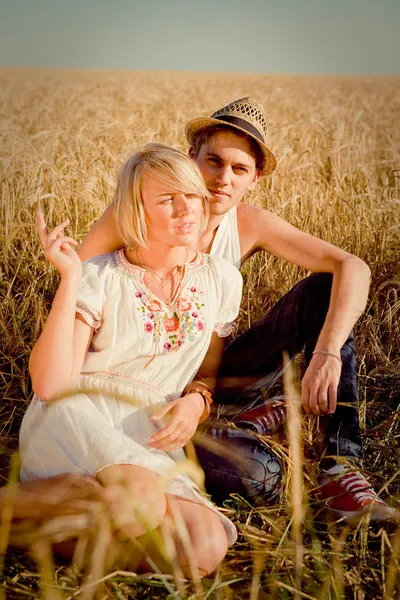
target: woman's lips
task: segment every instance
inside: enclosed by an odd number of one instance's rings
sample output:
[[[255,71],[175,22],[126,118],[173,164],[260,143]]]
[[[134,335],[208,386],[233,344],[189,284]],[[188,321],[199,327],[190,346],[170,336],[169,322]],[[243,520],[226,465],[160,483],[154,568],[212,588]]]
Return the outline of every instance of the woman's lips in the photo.
[[[180,233],[190,233],[192,230],[194,226],[194,224],[193,222],[189,222],[175,227],[175,230]]]

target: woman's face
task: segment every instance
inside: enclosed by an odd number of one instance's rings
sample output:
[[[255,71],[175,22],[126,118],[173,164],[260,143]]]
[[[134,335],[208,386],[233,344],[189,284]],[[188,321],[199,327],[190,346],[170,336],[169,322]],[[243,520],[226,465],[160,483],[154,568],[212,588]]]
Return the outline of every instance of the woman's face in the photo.
[[[203,203],[201,198],[192,194],[186,194],[176,191],[172,183],[168,184],[162,182],[155,177],[145,176],[143,181],[142,192],[142,198],[145,212],[147,229],[147,243],[160,242],[170,246],[190,246],[196,243],[199,237],[204,214],[203,209]]]

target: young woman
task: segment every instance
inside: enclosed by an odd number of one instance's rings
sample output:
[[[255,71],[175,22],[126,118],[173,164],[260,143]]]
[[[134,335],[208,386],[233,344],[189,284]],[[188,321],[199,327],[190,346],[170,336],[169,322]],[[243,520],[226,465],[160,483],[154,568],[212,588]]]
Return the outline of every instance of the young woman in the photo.
[[[183,447],[192,437],[198,424],[207,417],[223,346],[222,337],[228,335],[239,310],[241,295],[241,277],[236,268],[220,259],[192,250],[206,222],[208,193],[198,168],[186,154],[161,144],[146,144],[129,159],[119,174],[114,200],[118,229],[125,244],[125,249],[95,257],[82,264],[72,247],[76,242],[63,234],[67,220],[48,233],[42,215],[38,217],[39,233],[46,257],[60,271],[61,279],[46,325],[31,354],[30,371],[35,396],[24,417],[20,433],[21,480],[26,481],[66,473],[78,473],[95,477],[105,489],[105,497],[116,526],[128,537],[137,538],[162,526],[166,518],[179,512],[187,528],[197,567],[202,574],[215,570],[236,537],[235,527],[202,493],[183,469],[185,458]],[[188,573],[189,560],[179,539],[176,546],[181,569]]]

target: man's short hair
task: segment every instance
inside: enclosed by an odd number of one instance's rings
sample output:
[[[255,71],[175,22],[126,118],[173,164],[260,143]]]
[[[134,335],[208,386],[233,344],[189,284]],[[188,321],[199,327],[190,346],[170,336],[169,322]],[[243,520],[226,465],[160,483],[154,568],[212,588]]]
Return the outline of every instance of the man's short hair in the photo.
[[[250,153],[255,161],[257,171],[262,171],[265,165],[265,157],[258,143],[252,137],[241,131],[228,125],[212,125],[199,130],[193,136],[192,141],[192,145],[194,152],[194,157],[196,158],[201,148],[204,144],[209,143],[212,137],[219,133],[223,133],[230,132],[242,139],[246,139],[249,143],[250,147]]]

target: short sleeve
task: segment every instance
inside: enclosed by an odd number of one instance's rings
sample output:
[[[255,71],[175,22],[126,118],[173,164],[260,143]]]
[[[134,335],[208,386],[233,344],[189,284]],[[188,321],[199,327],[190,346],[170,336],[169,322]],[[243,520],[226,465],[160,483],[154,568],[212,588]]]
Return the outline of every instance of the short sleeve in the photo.
[[[95,329],[99,329],[103,321],[103,307],[105,303],[105,287],[108,271],[109,255],[100,255],[84,262],[82,266],[82,274],[77,295],[76,312],[82,315],[87,324]]]
[[[235,321],[239,313],[241,302],[243,281],[240,273],[238,269],[230,263],[221,259],[217,259],[216,268],[216,273],[221,282],[221,291],[220,304],[213,330],[220,337],[226,337],[232,334],[237,328]]]

